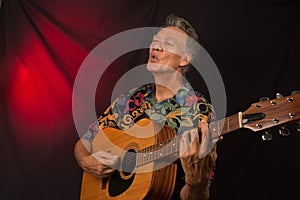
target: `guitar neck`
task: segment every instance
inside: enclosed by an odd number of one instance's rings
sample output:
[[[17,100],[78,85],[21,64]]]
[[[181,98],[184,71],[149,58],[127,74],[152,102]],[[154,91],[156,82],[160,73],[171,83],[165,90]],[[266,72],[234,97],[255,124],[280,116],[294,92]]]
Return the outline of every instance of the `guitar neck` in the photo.
[[[210,123],[210,130],[212,133],[216,133],[218,135],[223,135],[227,133],[229,133],[238,129],[241,128],[241,123],[239,118],[239,114],[235,114],[235,115],[230,116],[220,120],[213,122]]]
[[[238,113],[217,121],[211,122],[209,126],[209,129],[213,137],[217,137],[236,130],[242,128],[247,128],[253,131],[261,131],[272,127],[277,126],[294,121],[300,119],[300,94],[295,94],[293,95],[268,101],[259,102],[251,104],[250,108],[243,112]],[[176,137],[149,147],[145,148],[138,152],[137,157],[137,166],[139,166],[165,157],[176,153],[179,157],[179,143],[182,136],[176,136]]]
[[[143,149],[137,152],[136,159],[136,166],[140,166],[151,162],[165,158],[172,155],[178,157],[179,155],[179,144],[181,139],[181,135],[177,135],[179,136],[176,136],[172,139],[167,140],[149,147]]]
[[[179,153],[179,144],[181,139],[181,135],[179,135],[171,139],[164,141],[161,143],[153,145],[143,149],[138,152],[137,153],[136,162],[137,166],[140,166],[169,156],[174,155],[178,157]],[[210,130],[211,132],[215,132],[219,135],[222,135],[238,129],[240,128],[238,114],[237,115],[233,115],[225,118],[221,120],[210,123]]]
[[[172,155],[179,156],[179,144],[181,139],[181,135],[179,135],[171,139],[167,140],[161,143],[150,146],[141,150],[137,153],[136,162],[137,166],[139,166],[158,160],[166,157]],[[236,130],[240,128],[241,125],[239,113],[234,115],[233,115],[217,121],[211,122],[209,128],[211,133],[219,136]]]

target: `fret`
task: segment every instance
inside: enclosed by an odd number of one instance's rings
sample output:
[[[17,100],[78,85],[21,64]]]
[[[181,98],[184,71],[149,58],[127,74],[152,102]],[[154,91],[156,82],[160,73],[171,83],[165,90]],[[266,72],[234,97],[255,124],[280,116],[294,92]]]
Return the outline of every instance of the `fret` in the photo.
[[[176,150],[176,144],[177,138],[173,138],[175,139],[171,141],[171,152],[177,151]],[[174,149],[175,147],[175,151]]]
[[[172,147],[174,150],[173,149],[172,153],[179,152],[178,146],[179,146],[180,137],[176,137],[173,141]]]
[[[147,162],[146,161],[146,156],[147,156],[144,152],[143,155],[143,163]]]
[[[151,150],[149,153],[150,159],[148,160],[153,161],[153,152]]]
[[[169,153],[169,145],[166,145],[165,147],[165,151],[167,152],[165,152],[167,156]]]
[[[160,159],[161,157],[161,149],[158,149],[157,152],[157,159]]]
[[[152,146],[150,147],[151,155],[151,160],[155,160],[155,154],[152,152],[156,151],[154,150],[154,146]]]
[[[145,154],[146,156],[145,157],[147,163],[150,159],[149,152],[147,152]]]
[[[230,132],[230,126],[229,121],[229,117],[225,118],[227,119],[227,131]]]
[[[160,159],[163,155],[163,150],[161,149],[159,149],[159,157]]]
[[[136,165],[138,166],[140,163],[140,154],[139,153],[135,154],[137,155],[136,158]]]

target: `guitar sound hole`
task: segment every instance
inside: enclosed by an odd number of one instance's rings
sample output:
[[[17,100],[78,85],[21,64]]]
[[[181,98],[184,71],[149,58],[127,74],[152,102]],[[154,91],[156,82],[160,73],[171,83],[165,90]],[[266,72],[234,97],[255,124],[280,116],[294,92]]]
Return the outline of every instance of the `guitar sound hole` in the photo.
[[[127,151],[124,156],[122,162],[122,168],[121,168],[124,175],[127,176],[131,174],[135,168],[136,166],[136,154],[135,150],[131,149]]]
[[[136,152],[131,149],[127,151],[123,157],[121,165],[121,169],[120,173],[117,172],[112,175],[109,183],[109,187],[108,192],[111,197],[116,197],[120,195],[126,191],[131,185],[134,179],[135,175],[136,174],[132,173],[136,166]]]

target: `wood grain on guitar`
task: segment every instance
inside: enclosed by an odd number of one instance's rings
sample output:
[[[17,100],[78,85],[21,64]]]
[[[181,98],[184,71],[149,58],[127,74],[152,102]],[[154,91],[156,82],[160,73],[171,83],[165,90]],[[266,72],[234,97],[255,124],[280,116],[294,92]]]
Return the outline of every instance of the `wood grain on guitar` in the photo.
[[[177,167],[176,163],[167,163],[161,158],[172,154],[167,155],[163,147],[167,145],[164,141],[168,141],[175,137],[176,132],[170,127],[151,123],[149,119],[142,119],[137,124],[126,131],[122,131],[114,128],[106,128],[96,136],[93,142],[93,151],[108,151],[119,156],[121,158],[118,172],[114,173],[109,179],[99,179],[85,172],[83,175],[81,193],[81,200],[112,199],[169,199],[171,196],[175,186]],[[158,162],[148,162],[151,160],[161,160]],[[174,153],[180,151],[175,149],[178,147],[174,147]],[[159,134],[152,134],[157,132]],[[164,146],[159,144],[165,144]],[[157,166],[162,165],[163,167]]]

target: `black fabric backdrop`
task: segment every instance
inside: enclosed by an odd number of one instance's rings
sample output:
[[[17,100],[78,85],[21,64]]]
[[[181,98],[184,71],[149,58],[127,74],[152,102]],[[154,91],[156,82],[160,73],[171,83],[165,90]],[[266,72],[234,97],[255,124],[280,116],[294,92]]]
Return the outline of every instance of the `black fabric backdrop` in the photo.
[[[101,42],[113,35],[129,29],[140,27],[157,26],[162,24],[167,14],[174,13],[187,18],[198,31],[201,43],[213,59],[221,73],[225,85],[227,104],[227,116],[245,110],[261,96],[274,98],[277,91],[287,96],[295,89],[300,89],[299,73],[300,59],[300,2],[296,0],[211,0],[207,1],[199,0],[172,1],[168,0],[122,0],[116,1],[94,0],[56,0],[52,1],[32,0],[3,0],[0,16],[1,72],[0,111],[1,115],[0,156],[0,199],[79,199],[82,170],[78,167],[73,154],[73,147],[78,138],[72,115],[72,87],[79,67],[89,52]],[[300,143],[300,133],[291,126],[291,135],[285,138],[275,133],[273,141],[267,142],[262,141],[260,135],[249,130],[238,130],[229,134],[219,143],[217,167],[211,189],[211,199],[225,200],[244,199],[299,199],[300,165],[298,154]],[[112,86],[122,74],[137,64],[145,63],[146,53],[132,52],[117,59],[101,81],[97,92],[95,109],[100,113],[109,105]],[[196,82],[192,71],[187,77]],[[203,93],[209,95],[203,86]]]

